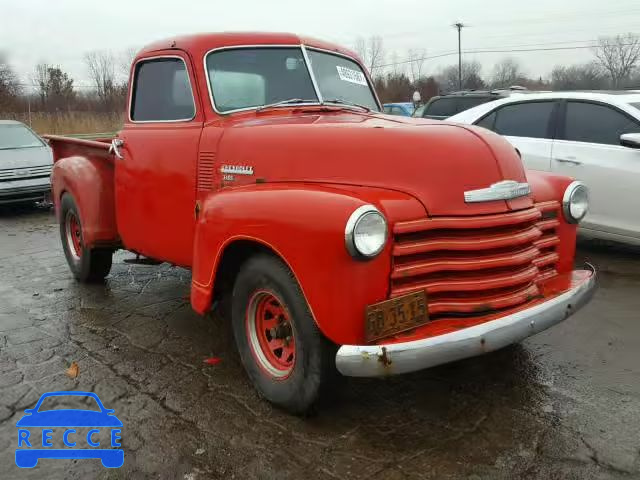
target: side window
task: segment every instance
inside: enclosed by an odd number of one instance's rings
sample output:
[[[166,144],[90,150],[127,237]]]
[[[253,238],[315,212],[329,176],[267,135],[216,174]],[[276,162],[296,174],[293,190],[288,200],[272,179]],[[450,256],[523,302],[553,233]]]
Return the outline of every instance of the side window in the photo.
[[[435,116],[448,117],[456,114],[457,110],[456,105],[457,103],[455,98],[441,98],[434,101],[428,104],[425,112],[425,116]]]
[[[564,139],[573,141],[615,145],[620,145],[620,135],[625,133],[640,132],[640,126],[629,117],[607,106],[582,102],[568,102],[567,104]]]
[[[501,135],[521,137],[538,138],[550,138],[548,133],[555,105],[553,101],[547,102],[536,102],[522,103],[504,106],[495,112],[496,117],[493,130]]]
[[[195,104],[188,75],[184,61],[177,58],[162,58],[143,61],[136,66],[131,107],[131,120],[136,121],[173,121],[190,120],[195,116]]]
[[[480,120],[480,121],[476,122],[476,125],[486,128],[490,130],[494,130],[494,127],[496,115],[495,111],[494,111]]]
[[[392,106],[384,106],[384,112],[388,114],[392,114],[393,108]]]

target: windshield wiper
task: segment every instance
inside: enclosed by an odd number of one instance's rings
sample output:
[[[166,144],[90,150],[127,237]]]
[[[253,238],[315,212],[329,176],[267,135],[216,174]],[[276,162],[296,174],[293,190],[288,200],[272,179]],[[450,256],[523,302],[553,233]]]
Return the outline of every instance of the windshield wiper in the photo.
[[[357,103],[347,101],[340,99],[324,99],[323,103],[330,103],[349,106],[357,107],[362,109],[366,112],[370,112],[372,110],[368,107]]]
[[[258,112],[266,109],[283,105],[317,101],[318,100],[306,100],[299,98],[292,98],[288,99],[261,106],[256,109],[256,112]]]

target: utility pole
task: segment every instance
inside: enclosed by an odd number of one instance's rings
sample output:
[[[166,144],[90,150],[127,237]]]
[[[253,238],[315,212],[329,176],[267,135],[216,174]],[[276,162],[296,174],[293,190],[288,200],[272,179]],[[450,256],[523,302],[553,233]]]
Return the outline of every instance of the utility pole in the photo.
[[[466,27],[462,22],[458,22],[453,25],[458,31],[458,58],[459,62],[458,77],[459,90],[462,90],[462,67],[461,44],[461,34],[462,28]]]

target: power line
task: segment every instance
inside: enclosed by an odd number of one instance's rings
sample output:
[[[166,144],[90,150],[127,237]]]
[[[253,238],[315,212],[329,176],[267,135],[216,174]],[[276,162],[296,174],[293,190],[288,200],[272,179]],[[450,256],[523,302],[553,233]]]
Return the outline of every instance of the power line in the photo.
[[[97,89],[97,85],[85,85],[75,84],[75,83],[71,86],[75,89],[76,88],[84,88]],[[39,86],[35,84],[29,83],[17,83],[18,86],[24,87],[28,87],[39,88]]]
[[[525,18],[518,19],[485,21],[478,23],[477,28],[489,27],[493,29],[497,27],[504,27],[508,28],[514,25],[523,24],[552,24],[560,22],[564,24],[568,21],[579,21],[586,18],[619,17],[622,19],[628,19],[630,15],[640,13],[640,9],[615,10],[607,10],[584,12],[577,16],[575,12],[555,14],[551,20],[548,16],[543,17]],[[400,32],[384,35],[385,38],[394,38],[406,36],[423,35],[427,32],[434,30],[442,30],[446,28],[441,24],[435,25],[425,25],[422,30]]]
[[[462,53],[469,54],[498,53],[536,52],[543,51],[556,51],[569,50],[590,49],[598,47],[597,43],[589,45],[565,47],[532,48],[520,49],[516,48],[504,49],[474,49],[462,51]],[[437,55],[418,57],[374,66],[374,68],[378,68],[410,63],[415,61],[435,59],[457,54],[457,51],[451,51]],[[628,46],[635,45],[635,43],[623,43],[619,46]]]

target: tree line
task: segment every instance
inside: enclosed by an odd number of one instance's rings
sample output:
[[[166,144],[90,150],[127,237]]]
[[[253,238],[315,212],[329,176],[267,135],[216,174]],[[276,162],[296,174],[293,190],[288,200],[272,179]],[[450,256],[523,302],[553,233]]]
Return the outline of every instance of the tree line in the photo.
[[[24,112],[28,110],[44,112],[79,111],[104,112],[122,112],[126,99],[128,74],[135,52],[131,49],[117,54],[107,51],[92,51],[83,56],[90,85],[77,85],[74,79],[58,65],[43,63],[36,66],[27,84],[21,82],[9,62],[6,54],[0,53],[0,112]],[[478,60],[462,62],[462,89],[488,89],[507,88],[515,85],[537,90],[587,90],[640,88],[640,36],[629,34],[600,38],[592,49],[593,59],[588,63],[555,66],[547,76],[531,76],[517,58],[505,57],[486,73]],[[357,40],[355,48],[372,75],[378,94],[383,102],[409,101],[415,91],[419,91],[424,101],[438,94],[459,90],[458,63],[433,72],[428,71],[426,49],[411,49],[402,61],[394,51],[387,56],[381,36]]]
[[[586,63],[570,65],[556,65],[547,76],[531,76],[519,60],[513,57],[506,57],[499,61],[486,74],[480,61],[463,61],[461,71],[462,89],[497,89],[519,86],[534,90],[551,90],[562,91],[573,90],[640,89],[640,36],[631,33],[600,38],[591,50],[594,59]],[[409,50],[407,58],[400,60],[395,52],[386,55],[382,37],[373,37],[358,40],[355,48],[372,75],[379,95],[383,102],[410,101],[415,90],[419,91],[424,101],[435,95],[460,90],[458,63],[427,74],[427,52],[423,50]]]
[[[93,51],[84,55],[84,62],[90,83],[86,85],[77,85],[74,79],[58,65],[43,63],[36,65],[32,74],[27,82],[21,81],[7,60],[7,55],[0,51],[0,112],[24,112],[28,110],[35,112],[44,112],[85,111],[105,113],[122,112],[128,90],[127,85],[130,65],[136,53],[132,48],[118,54],[107,51]]]

